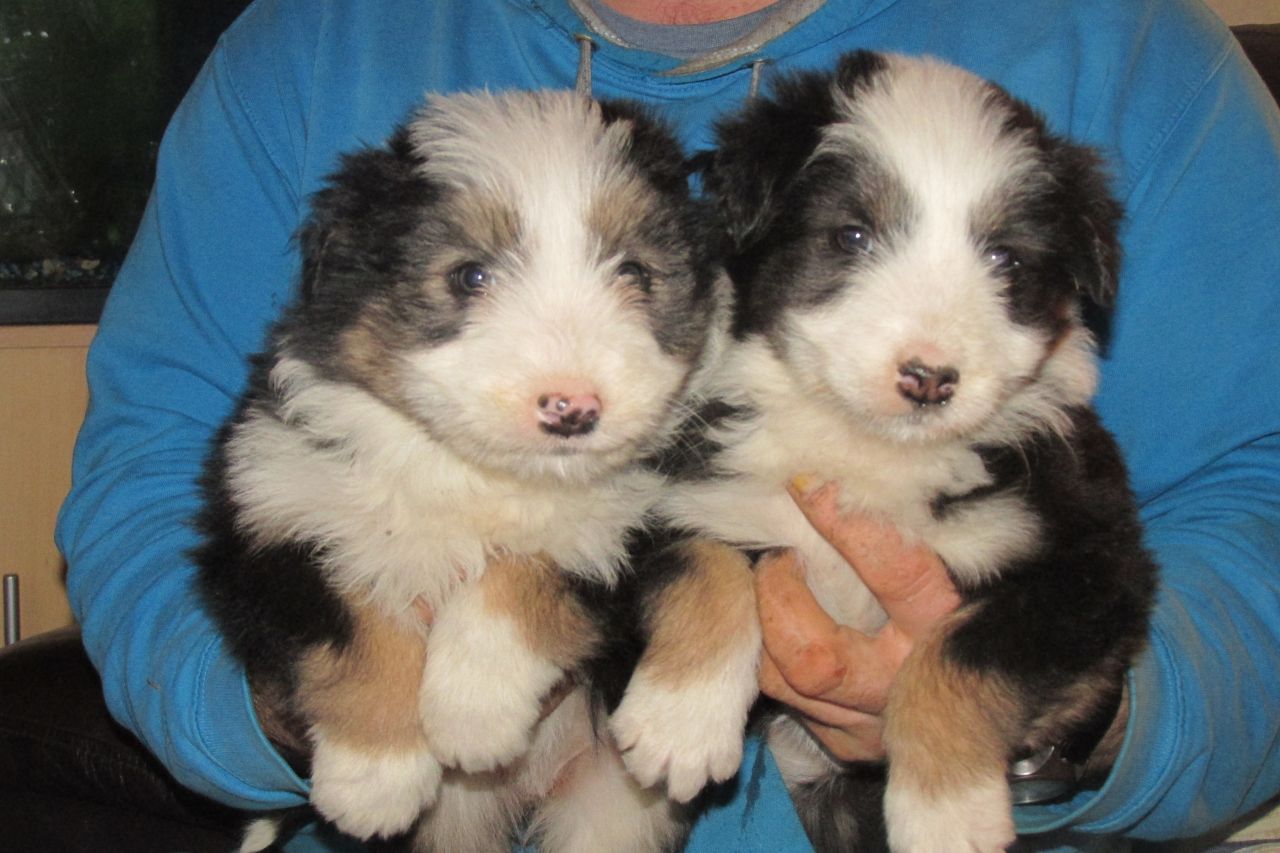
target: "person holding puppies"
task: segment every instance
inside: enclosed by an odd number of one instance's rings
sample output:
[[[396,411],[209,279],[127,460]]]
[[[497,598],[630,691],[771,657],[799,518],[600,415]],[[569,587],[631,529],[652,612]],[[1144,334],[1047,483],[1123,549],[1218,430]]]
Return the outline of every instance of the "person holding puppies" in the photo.
[[[1147,650],[1127,676],[1124,698],[1095,751],[1111,772],[1054,803],[1018,806],[1017,825],[1030,849],[1089,849],[1111,836],[1159,840],[1213,832],[1280,793],[1280,467],[1280,390],[1273,319],[1280,309],[1280,114],[1224,26],[1197,0],[1116,4],[1099,0],[973,0],[713,0],[685,3],[644,0],[257,0],[224,36],[175,117],[161,147],[152,201],[104,313],[89,363],[92,402],[76,451],[73,488],[60,517],[58,540],[69,562],[69,594],[112,712],[154,752],[183,786],[239,809],[281,809],[305,803],[307,783],[266,736],[241,670],[223,648],[193,589],[191,517],[203,452],[246,380],[244,364],[296,284],[296,233],[311,195],[347,149],[385,134],[425,91],[588,87],[595,96],[642,100],[675,123],[690,154],[710,146],[714,123],[780,72],[826,68],[854,48],[935,55],[997,82],[1044,113],[1055,130],[1103,150],[1125,209],[1121,302],[1108,322],[1098,409],[1126,455],[1163,585]],[[818,472],[794,485],[795,500],[878,597],[890,621],[875,637],[839,629],[808,594],[795,558],[784,553],[764,559],[755,580],[765,649],[759,675],[763,692],[793,707],[833,756],[850,762],[882,759],[881,715],[898,666],[958,598],[940,560],[871,518],[842,516]],[[689,851],[809,849],[770,757],[753,741],[736,782],[715,794],[688,842]],[[289,849],[324,849],[325,839],[304,832]]]

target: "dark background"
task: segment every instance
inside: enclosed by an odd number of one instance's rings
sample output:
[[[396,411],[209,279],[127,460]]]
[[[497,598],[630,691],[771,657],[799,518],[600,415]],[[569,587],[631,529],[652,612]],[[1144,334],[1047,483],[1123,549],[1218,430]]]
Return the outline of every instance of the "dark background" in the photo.
[[[45,322],[93,322],[142,214],[153,177],[156,154],[165,124],[220,35],[249,0],[3,0],[0,4],[0,323]]]

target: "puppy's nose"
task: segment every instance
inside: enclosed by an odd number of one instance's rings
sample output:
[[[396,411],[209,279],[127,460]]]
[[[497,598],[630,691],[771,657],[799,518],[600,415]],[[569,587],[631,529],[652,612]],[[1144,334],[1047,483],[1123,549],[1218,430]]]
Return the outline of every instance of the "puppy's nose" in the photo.
[[[594,393],[564,394],[559,392],[542,394],[537,399],[539,426],[544,432],[566,438],[588,434],[594,430],[599,421],[603,407],[598,397]]]
[[[960,379],[959,372],[955,367],[927,365],[917,358],[913,358],[899,365],[898,391],[903,397],[919,407],[945,405],[953,396]]]

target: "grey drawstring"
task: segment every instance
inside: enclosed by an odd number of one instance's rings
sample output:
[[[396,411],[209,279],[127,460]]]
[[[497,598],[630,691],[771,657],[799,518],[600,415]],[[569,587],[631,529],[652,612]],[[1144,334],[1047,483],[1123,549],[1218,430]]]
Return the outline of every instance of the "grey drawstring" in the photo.
[[[574,36],[579,48],[578,64],[575,85],[575,90],[579,95],[588,99],[592,98],[592,55],[594,48],[594,41],[590,35],[581,33]]]
[[[751,72],[748,94],[748,100],[753,100],[758,96],[763,68],[767,61],[763,59],[757,59],[750,64]]]

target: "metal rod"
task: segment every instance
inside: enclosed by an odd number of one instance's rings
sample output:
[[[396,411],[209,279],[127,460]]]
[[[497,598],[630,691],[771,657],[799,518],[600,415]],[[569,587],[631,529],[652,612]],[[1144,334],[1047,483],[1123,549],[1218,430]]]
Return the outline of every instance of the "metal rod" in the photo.
[[[17,643],[20,638],[19,591],[19,578],[17,574],[6,574],[3,578],[3,623],[4,645],[8,646]]]

